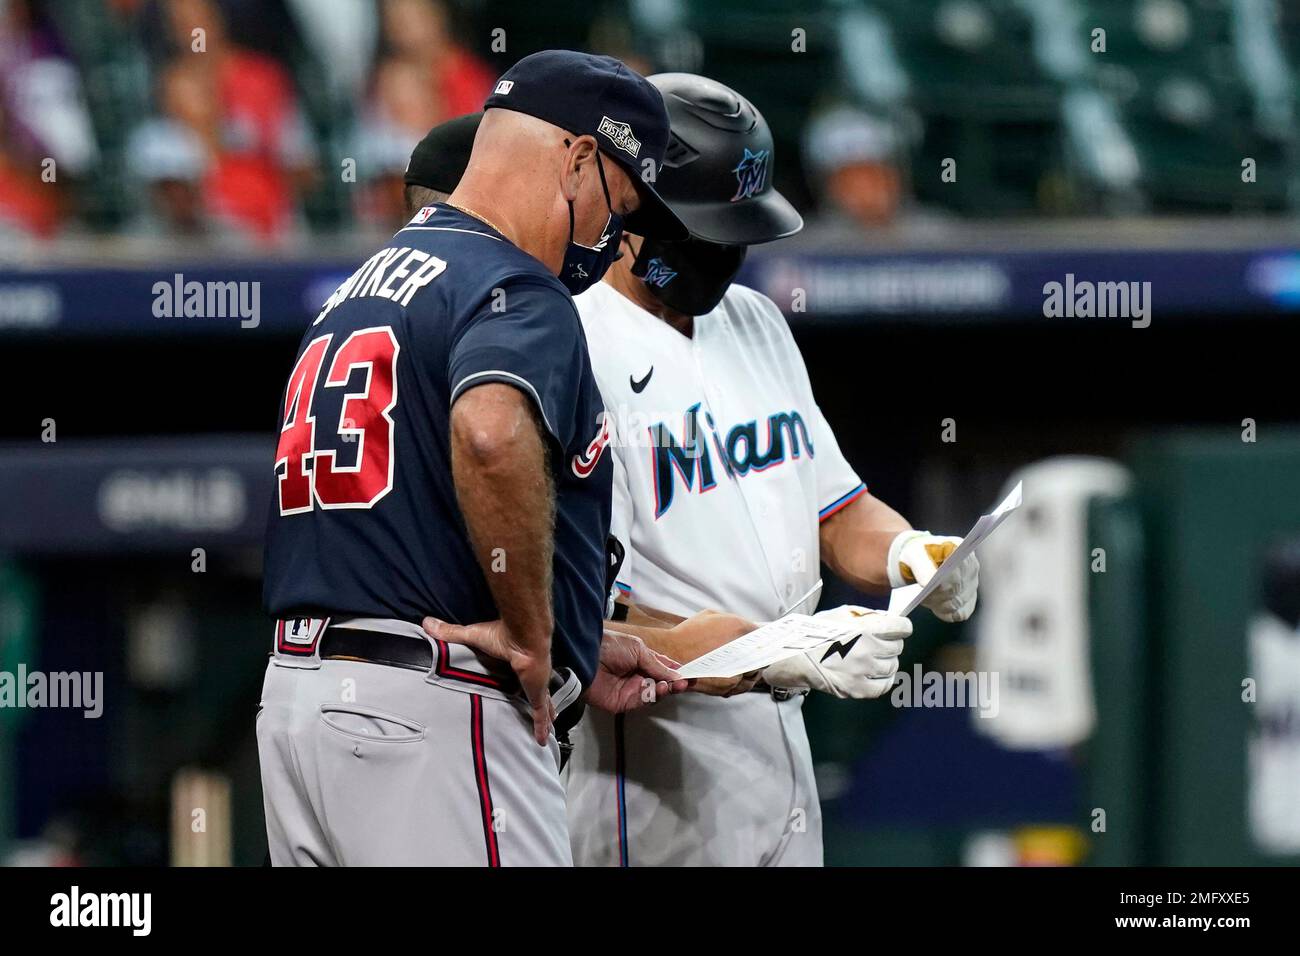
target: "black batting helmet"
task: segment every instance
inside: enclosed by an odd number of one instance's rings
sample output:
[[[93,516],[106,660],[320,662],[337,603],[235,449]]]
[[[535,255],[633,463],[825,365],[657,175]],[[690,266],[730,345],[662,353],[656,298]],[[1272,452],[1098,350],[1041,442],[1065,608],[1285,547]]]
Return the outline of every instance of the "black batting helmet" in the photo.
[[[467,167],[478,128],[483,114],[479,112],[458,117],[434,127],[414,148],[404,175],[404,183],[448,194],[454,192]]]
[[[764,118],[748,100],[724,84],[693,73],[660,73],[647,78],[661,93],[669,116],[671,133],[656,188],[695,238],[723,245],[750,245],[772,241],[798,232],[804,223],[798,211],[772,186],[773,138]]]

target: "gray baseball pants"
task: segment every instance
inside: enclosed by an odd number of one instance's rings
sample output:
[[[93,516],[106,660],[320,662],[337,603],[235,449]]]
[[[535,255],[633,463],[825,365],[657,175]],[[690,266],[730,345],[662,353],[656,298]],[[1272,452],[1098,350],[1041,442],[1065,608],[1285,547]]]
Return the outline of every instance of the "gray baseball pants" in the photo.
[[[542,748],[533,737],[531,719],[520,698],[481,683],[492,671],[469,648],[432,642],[435,665],[427,672],[355,660],[320,659],[317,647],[326,622],[302,619],[277,624],[276,649],[268,666],[257,721],[257,737],[271,862],[278,866],[559,866],[572,864],[556,738]],[[406,622],[370,619],[334,625],[405,634],[416,640],[428,640],[417,626]]]

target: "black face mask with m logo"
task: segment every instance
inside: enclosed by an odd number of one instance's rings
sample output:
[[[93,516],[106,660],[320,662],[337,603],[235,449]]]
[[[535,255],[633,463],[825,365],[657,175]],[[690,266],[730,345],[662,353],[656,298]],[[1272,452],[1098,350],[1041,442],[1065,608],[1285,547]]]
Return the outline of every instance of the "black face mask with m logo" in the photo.
[[[631,270],[633,275],[643,280],[653,295],[671,309],[685,315],[698,316],[712,311],[720,302],[743,264],[748,247],[723,245],[694,238],[679,242],[644,239]]]

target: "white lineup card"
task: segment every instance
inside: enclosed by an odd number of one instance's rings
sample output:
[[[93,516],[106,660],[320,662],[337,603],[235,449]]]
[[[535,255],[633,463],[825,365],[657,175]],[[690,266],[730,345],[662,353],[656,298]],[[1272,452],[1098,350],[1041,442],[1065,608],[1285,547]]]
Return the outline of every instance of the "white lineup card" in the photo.
[[[891,592],[888,610],[890,614],[906,617],[950,574],[954,572],[966,555],[975,550],[982,541],[1022,504],[1022,482],[1018,482],[1000,504],[989,514],[981,516],[951,555],[939,566],[936,572],[924,587],[915,584],[895,589]]]
[[[760,627],[689,662],[677,670],[684,678],[724,678],[749,673],[831,641],[851,639],[859,632],[850,625],[793,613]]]

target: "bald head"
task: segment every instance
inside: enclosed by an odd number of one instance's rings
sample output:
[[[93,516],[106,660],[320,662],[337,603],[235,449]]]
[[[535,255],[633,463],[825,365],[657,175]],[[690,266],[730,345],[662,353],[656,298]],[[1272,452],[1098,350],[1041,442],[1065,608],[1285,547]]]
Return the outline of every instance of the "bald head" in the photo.
[[[552,148],[563,148],[564,131],[545,121],[523,113],[502,109],[489,109],[484,113],[476,134],[467,173],[479,168],[495,175],[503,175],[516,170],[525,170],[530,173],[555,159],[545,154]]]
[[[448,201],[488,220],[520,247],[546,264],[553,271],[559,270],[569,240],[590,246],[598,242],[612,210],[623,216],[637,208],[640,200],[636,187],[619,164],[602,159],[593,135],[578,136],[536,117],[508,109],[494,108],[484,112],[464,176]],[[570,235],[570,207],[572,211],[572,231]]]
[[[553,187],[551,180],[564,174],[568,150],[575,149],[579,166],[591,166],[593,171],[598,149],[594,137],[575,135],[536,117],[506,109],[489,109],[484,114],[476,135],[466,174],[503,181],[521,179],[541,192]],[[638,206],[639,196],[632,182],[620,166],[605,160],[604,170],[614,211],[626,215]]]

